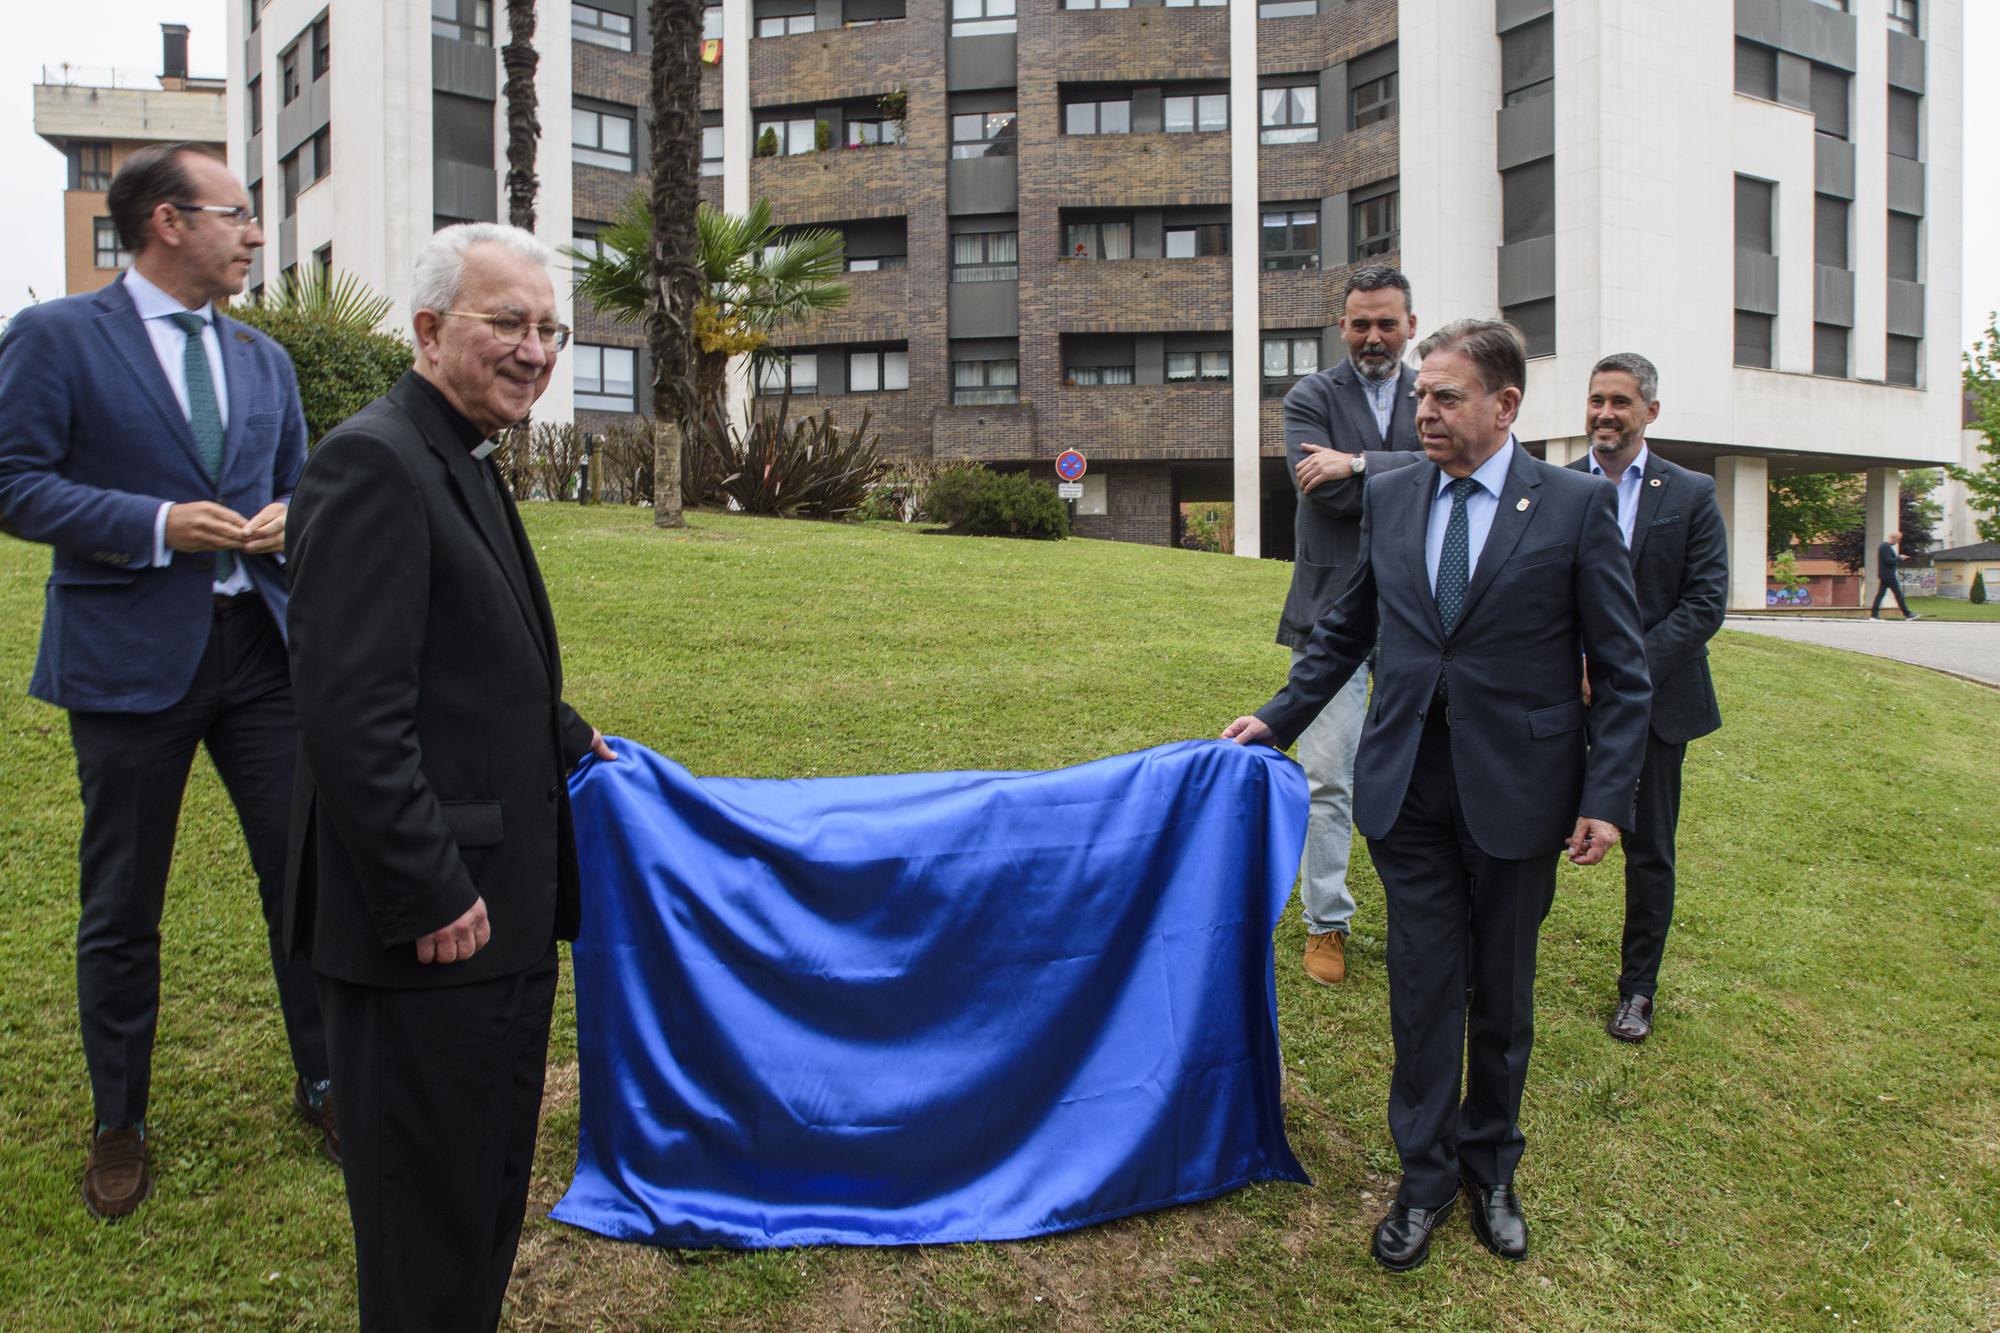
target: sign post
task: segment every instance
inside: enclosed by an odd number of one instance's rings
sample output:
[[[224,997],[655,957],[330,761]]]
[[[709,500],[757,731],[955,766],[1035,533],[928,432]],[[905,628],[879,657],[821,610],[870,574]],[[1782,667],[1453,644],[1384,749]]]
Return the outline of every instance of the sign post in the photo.
[[[1082,453],[1073,449],[1067,449],[1058,455],[1055,465],[1059,480],[1057,488],[1059,497],[1066,501],[1070,523],[1073,530],[1076,515],[1076,503],[1083,495],[1082,479],[1087,471],[1087,461]]]

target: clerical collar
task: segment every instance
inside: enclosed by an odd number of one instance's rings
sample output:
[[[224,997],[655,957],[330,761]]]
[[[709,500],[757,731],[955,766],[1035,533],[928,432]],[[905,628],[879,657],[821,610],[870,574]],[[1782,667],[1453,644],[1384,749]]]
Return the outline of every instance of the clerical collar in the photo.
[[[413,369],[405,373],[405,379],[415,385],[419,391],[428,396],[451,427],[455,438],[477,459],[485,459],[500,444],[497,438],[489,438],[457,409],[435,384]]]

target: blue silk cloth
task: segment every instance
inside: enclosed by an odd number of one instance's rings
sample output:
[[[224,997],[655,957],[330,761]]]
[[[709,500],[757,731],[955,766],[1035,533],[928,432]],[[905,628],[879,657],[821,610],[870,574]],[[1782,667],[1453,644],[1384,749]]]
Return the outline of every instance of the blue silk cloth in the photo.
[[[1306,783],[1297,765],[1267,747],[1189,741],[1051,772],[960,772],[801,780],[703,779],[627,740],[616,763],[589,762],[570,780],[584,883],[583,934],[573,947],[582,1115],[577,1173],[553,1217],[614,1238],[683,1247],[960,1242],[1028,1237],[1212,1196],[1256,1180],[1307,1180],[1283,1134],[1271,936],[1295,880],[1307,815]]]

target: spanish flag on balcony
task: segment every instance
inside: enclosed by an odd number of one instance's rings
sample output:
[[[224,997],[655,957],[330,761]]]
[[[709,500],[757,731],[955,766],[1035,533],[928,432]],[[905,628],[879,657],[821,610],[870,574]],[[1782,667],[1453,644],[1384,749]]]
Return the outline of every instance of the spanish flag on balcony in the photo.
[[[722,39],[703,39],[701,43],[701,51],[700,58],[702,63],[710,65],[720,65],[722,57]]]

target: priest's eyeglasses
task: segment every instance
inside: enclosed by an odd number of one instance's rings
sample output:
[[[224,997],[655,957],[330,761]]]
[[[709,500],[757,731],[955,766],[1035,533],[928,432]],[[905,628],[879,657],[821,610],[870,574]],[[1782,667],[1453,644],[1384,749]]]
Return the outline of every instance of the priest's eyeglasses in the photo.
[[[561,351],[568,345],[573,331],[568,326],[557,323],[534,323],[518,315],[510,313],[487,314],[454,310],[438,312],[442,316],[455,316],[488,323],[498,341],[508,346],[518,346],[525,340],[529,330],[534,329],[544,350]]]

